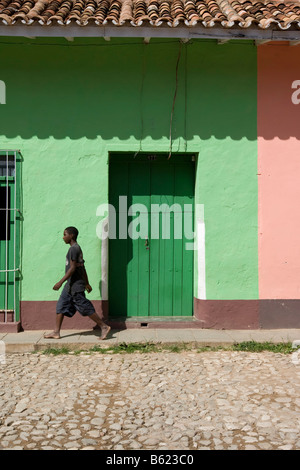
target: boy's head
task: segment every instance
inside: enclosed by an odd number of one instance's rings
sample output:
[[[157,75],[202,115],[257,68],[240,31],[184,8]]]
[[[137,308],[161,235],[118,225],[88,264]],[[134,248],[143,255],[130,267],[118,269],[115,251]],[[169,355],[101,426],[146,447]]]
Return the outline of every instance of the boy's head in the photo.
[[[69,226],[71,227],[67,227],[64,231],[63,239],[65,242],[66,243],[70,243],[72,239],[73,240],[76,241],[78,236],[78,231],[75,227]]]

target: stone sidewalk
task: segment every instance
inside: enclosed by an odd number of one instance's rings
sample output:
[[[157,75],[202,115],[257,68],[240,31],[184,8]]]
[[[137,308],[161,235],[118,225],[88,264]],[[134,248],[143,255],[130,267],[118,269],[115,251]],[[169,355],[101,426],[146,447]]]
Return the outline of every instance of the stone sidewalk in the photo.
[[[80,450],[129,451],[130,456],[133,450],[167,451],[186,451],[186,455],[192,450],[300,450],[300,364],[289,354],[266,352],[252,353],[223,350],[199,352],[190,349],[177,353],[172,352],[119,354],[86,353],[57,355],[25,352],[6,355],[6,362],[0,366],[0,450]],[[280,336],[270,336],[266,339],[285,339]],[[188,339],[188,333],[181,333],[180,338]]]
[[[196,346],[207,346],[228,345],[248,341],[280,343],[286,343],[300,340],[300,329],[251,330],[214,330],[190,328],[190,329],[143,328],[131,329],[121,330],[112,330],[105,341],[99,341],[100,330],[62,330],[60,340],[50,339],[44,339],[44,333],[47,331],[28,331],[17,333],[0,333],[0,341],[5,342],[5,348],[7,353],[29,352],[43,350],[49,347],[67,347],[70,349],[84,349],[89,348],[96,344],[103,347],[123,343],[167,343],[171,344],[180,343],[192,343]]]

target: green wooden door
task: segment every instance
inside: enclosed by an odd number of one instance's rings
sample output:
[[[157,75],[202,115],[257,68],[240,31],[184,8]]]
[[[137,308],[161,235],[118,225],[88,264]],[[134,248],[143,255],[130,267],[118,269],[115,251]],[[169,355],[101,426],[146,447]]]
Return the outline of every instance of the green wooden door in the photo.
[[[115,209],[115,214],[111,212],[110,217],[115,215],[116,225],[116,238],[109,239],[109,317],[188,316],[193,315],[193,251],[185,249],[187,241],[184,224],[184,217],[193,223],[194,200],[194,163],[191,156],[175,155],[168,160],[167,156],[150,156],[141,154],[134,158],[127,155],[113,155],[110,160],[110,203]]]

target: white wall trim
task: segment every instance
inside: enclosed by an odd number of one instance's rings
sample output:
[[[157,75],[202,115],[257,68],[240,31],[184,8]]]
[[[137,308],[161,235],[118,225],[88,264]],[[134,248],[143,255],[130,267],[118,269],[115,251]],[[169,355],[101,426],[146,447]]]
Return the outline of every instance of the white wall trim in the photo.
[[[197,266],[198,272],[198,294],[196,298],[204,300],[206,299],[206,272],[205,267],[206,269],[205,262],[205,225],[204,220],[198,219],[197,222],[197,256],[198,256],[197,260],[198,268]]]
[[[107,235],[108,231],[108,217],[102,221],[102,227],[101,250],[101,299],[104,300],[108,300],[108,251],[109,247],[108,246],[109,240]]]

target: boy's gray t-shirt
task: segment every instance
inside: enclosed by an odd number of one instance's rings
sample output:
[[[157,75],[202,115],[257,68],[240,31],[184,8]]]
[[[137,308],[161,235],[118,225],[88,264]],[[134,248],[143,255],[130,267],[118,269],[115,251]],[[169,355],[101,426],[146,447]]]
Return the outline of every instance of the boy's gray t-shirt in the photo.
[[[75,271],[71,277],[67,281],[70,287],[71,293],[81,292],[85,291],[85,286],[84,263],[83,254],[79,245],[76,243],[70,247],[66,256],[66,267],[65,272],[67,272],[71,265],[71,260],[76,262],[78,264]]]

